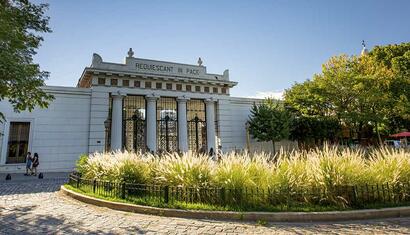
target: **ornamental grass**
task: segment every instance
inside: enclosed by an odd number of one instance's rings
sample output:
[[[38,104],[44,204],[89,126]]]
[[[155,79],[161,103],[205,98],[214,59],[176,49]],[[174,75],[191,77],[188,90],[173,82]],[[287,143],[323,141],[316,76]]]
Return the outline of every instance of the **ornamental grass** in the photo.
[[[120,182],[144,184],[153,184],[195,188],[212,187],[238,189],[256,188],[262,190],[285,190],[291,192],[297,192],[314,189],[330,192],[337,186],[344,186],[374,184],[386,184],[395,185],[408,184],[410,180],[410,154],[409,150],[381,148],[367,151],[325,145],[324,147],[313,149],[309,151],[301,150],[289,152],[281,151],[275,157],[265,153],[252,154],[245,152],[239,153],[229,152],[222,155],[220,161],[216,162],[207,156],[189,152],[183,154],[171,153],[166,153],[159,156],[148,153],[121,152],[97,153],[82,156],[77,163],[77,169],[84,178]]]

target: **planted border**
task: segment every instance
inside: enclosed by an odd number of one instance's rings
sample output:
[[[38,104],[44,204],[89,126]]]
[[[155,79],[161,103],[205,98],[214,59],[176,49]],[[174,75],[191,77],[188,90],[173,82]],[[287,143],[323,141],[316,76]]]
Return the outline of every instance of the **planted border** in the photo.
[[[410,185],[392,186],[388,184],[374,185],[337,186],[326,190],[317,188],[317,189],[312,188],[298,191],[291,191],[287,188],[275,189],[244,188],[236,189],[232,188],[200,187],[196,188],[190,187],[181,187],[160,185],[121,183],[105,181],[84,179],[76,175],[71,174],[68,184],[73,187],[84,193],[106,198],[117,199],[136,204],[167,208],[197,209],[233,211],[266,211],[270,212],[287,211],[323,211],[389,207],[410,205]]]

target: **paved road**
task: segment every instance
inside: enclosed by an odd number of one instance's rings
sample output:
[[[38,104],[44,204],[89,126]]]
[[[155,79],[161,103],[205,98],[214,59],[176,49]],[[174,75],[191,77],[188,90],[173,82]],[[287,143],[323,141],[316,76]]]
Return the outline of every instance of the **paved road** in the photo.
[[[346,234],[410,234],[410,218],[404,218],[336,223],[269,223],[262,226],[252,222],[247,223],[241,222],[202,220],[163,217],[121,212],[85,204],[62,195],[58,192],[59,186],[66,180],[60,179],[46,179],[40,180],[31,177],[29,181],[24,180],[7,182],[1,179],[0,184],[0,234],[82,234],[86,233],[97,234],[335,234],[339,233]]]

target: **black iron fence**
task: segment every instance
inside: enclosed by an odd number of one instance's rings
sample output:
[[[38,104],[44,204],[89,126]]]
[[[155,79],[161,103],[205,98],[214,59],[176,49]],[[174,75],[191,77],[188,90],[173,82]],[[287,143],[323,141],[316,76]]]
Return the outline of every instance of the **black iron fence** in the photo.
[[[410,184],[392,185],[387,184],[375,185],[339,186],[335,187],[320,188],[312,188],[300,190],[294,190],[290,188],[271,189],[249,188],[234,189],[206,187],[182,187],[158,185],[122,183],[105,181],[84,179],[76,175],[70,175],[69,184],[74,187],[85,192],[104,197],[121,199],[139,204],[163,207],[181,207],[182,204],[198,204],[215,206],[236,210],[256,210],[277,211],[313,209],[323,210],[325,208],[337,209],[350,208],[370,208],[405,205],[410,205]]]

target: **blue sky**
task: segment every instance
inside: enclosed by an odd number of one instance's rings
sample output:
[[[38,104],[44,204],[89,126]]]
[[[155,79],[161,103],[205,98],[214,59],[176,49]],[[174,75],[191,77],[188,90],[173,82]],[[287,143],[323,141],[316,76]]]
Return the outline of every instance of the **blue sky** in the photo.
[[[90,65],[92,54],[96,52],[109,62],[122,62],[128,49],[132,46],[136,57],[194,64],[200,55],[209,73],[221,73],[228,68],[231,80],[240,82],[231,92],[231,96],[258,96],[282,91],[296,82],[302,82],[316,73],[320,72],[321,66],[330,56],[344,53],[349,55],[360,53],[362,40],[366,41],[369,49],[375,45],[392,44],[410,41],[410,1],[403,0],[381,1],[376,0],[360,1],[351,0],[337,1],[302,1],[279,0],[275,1],[116,1],[99,0],[89,1],[71,0],[41,1],[34,2],[46,2],[51,5],[47,13],[51,18],[50,23],[53,33],[44,36],[45,40],[35,59],[43,69],[52,73],[46,84],[51,85],[75,86],[85,66]]]

